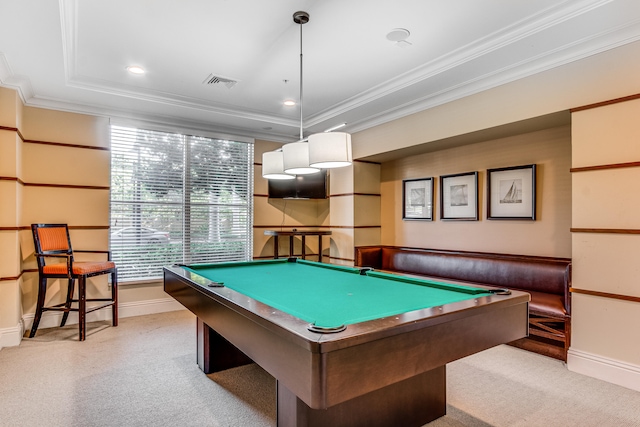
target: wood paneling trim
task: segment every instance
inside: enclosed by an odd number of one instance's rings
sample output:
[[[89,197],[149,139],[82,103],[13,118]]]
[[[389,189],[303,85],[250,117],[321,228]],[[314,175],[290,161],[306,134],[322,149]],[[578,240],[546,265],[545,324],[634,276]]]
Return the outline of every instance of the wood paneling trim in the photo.
[[[578,172],[593,171],[606,170],[624,168],[636,167],[640,167],[640,162],[627,162],[625,163],[619,163],[615,164],[601,165],[582,167],[571,168],[570,171],[572,173]]]
[[[382,163],[371,161],[354,159],[353,162],[365,163],[370,164],[380,165]],[[256,166],[262,166],[262,163],[260,162],[254,162],[253,165]]]
[[[19,129],[11,127],[0,126],[0,130],[4,130],[13,131],[17,133],[23,143],[36,144],[49,145],[62,147],[73,148],[86,149],[106,151],[110,151],[110,147],[99,147],[64,143],[47,141],[29,140],[25,139],[21,133]]]
[[[280,225],[282,224],[274,225],[255,225],[254,223],[253,228],[256,229],[282,229],[280,230],[289,229],[304,229],[308,228],[319,229],[328,229],[332,228],[331,226],[319,225]]]
[[[18,280],[26,273],[36,273],[39,271],[36,269],[23,269],[18,276],[14,277],[0,277],[0,281],[9,281]]]
[[[578,107],[569,110],[571,113],[600,107],[613,104],[624,102],[637,99],[640,99],[640,94],[637,94],[624,97],[601,102]]]
[[[379,225],[372,225],[352,226],[347,226],[333,225],[329,227],[331,228],[340,229],[358,229],[377,228],[381,228],[381,226]]]
[[[355,260],[353,259],[348,258],[344,258],[332,256],[328,256],[329,259],[332,260],[338,260],[342,261],[355,262]],[[327,257],[326,255],[323,257]]]
[[[370,225],[354,226],[326,225],[268,225],[253,225],[253,229],[278,229],[282,230],[287,229],[297,229],[302,231],[309,228],[316,229],[355,229],[378,228],[382,227],[379,225]]]
[[[87,146],[83,145],[73,144],[54,142],[45,141],[29,140],[23,140],[24,143],[34,144],[49,145],[70,148],[89,149],[93,150],[110,151],[110,148],[106,147]]]
[[[594,296],[612,299],[622,300],[640,303],[640,297],[616,294],[596,291],[586,290],[572,287],[569,292]]]
[[[345,193],[341,194],[332,194],[327,196],[327,198],[336,197],[358,196],[366,196],[381,197],[381,194],[375,193]],[[266,194],[253,194],[253,197],[270,197]]]
[[[0,181],[5,180],[10,181],[14,181],[24,186],[42,187],[61,188],[81,189],[102,190],[110,190],[110,186],[84,186],[80,185],[60,184],[36,183],[26,183],[20,179],[15,177],[0,177]]]
[[[90,225],[84,226],[76,226],[70,225],[67,227],[71,230],[109,230],[111,226],[94,226]],[[18,231],[31,230],[31,226],[17,226],[13,227],[0,227],[0,231]]]
[[[110,190],[110,186],[84,186],[78,185],[56,184],[34,183],[24,183],[24,186],[41,187],[61,188],[74,189],[80,189],[101,190]]]
[[[19,129],[11,127],[0,126],[0,130],[4,130],[16,132],[22,141],[24,142],[24,139]]]
[[[368,196],[381,197],[381,194],[377,193],[343,193],[339,194],[332,194],[328,196],[331,197],[336,197],[355,196]]]
[[[640,234],[640,229],[621,229],[599,228],[571,228],[570,231],[577,233],[594,233],[615,234]]]
[[[28,226],[15,226],[13,227],[0,227],[0,231],[15,231],[30,230],[30,227]]]
[[[4,180],[9,181],[14,181],[19,183],[20,184],[24,185],[24,183],[20,178],[14,177],[6,177],[0,176],[0,181]]]

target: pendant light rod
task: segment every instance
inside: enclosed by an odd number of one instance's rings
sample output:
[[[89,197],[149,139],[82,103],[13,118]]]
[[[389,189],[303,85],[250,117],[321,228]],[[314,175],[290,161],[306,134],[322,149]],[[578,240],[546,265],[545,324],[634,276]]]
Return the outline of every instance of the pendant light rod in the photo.
[[[309,13],[302,11],[298,11],[293,14],[293,18],[294,22],[300,26],[300,86],[299,93],[300,101],[299,99],[300,119],[300,131],[299,136],[301,142],[304,138],[303,131],[303,47],[302,49],[303,43],[302,26],[309,21]]]

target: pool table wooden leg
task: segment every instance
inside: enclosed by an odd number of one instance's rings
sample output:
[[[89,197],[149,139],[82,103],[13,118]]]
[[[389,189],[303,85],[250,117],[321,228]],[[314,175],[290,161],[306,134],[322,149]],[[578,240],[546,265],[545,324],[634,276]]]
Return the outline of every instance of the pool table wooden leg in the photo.
[[[326,409],[312,409],[278,380],[277,385],[277,427],[341,427],[354,426],[389,427],[394,426],[419,427],[446,414],[446,367],[442,366],[432,370],[390,385],[382,389],[377,390]]]
[[[248,364],[254,361],[247,356],[209,326],[199,318],[197,318],[197,363],[199,367],[204,373],[208,374]]]

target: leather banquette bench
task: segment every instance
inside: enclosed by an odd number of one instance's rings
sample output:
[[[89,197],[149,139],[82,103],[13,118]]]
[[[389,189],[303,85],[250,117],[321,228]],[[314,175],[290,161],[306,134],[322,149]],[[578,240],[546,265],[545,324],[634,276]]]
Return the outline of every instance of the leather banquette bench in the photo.
[[[370,267],[378,270],[430,277],[524,291],[532,295],[529,307],[529,337],[509,344],[565,361],[570,341],[570,305],[571,259],[504,254],[386,246],[361,246],[355,248],[355,266]]]

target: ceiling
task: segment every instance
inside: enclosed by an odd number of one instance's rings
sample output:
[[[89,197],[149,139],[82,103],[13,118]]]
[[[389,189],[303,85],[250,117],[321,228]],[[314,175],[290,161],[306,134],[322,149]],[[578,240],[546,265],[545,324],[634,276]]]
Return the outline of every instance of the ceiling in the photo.
[[[108,116],[117,119],[145,120],[168,125],[281,142],[297,141],[300,129],[300,106],[284,107],[284,99],[300,100],[300,26],[292,21],[294,11],[308,11],[311,21],[303,26],[303,126],[306,135],[344,123],[346,132],[356,132],[640,40],[640,2],[636,0],[385,0],[235,0],[32,0],[28,1],[0,0],[0,85],[17,89],[26,105]],[[401,27],[411,34],[400,44],[387,39],[387,34]],[[238,82],[230,88],[224,83],[203,84],[210,75]],[[141,65],[147,73],[135,76],[126,70],[128,65]]]

